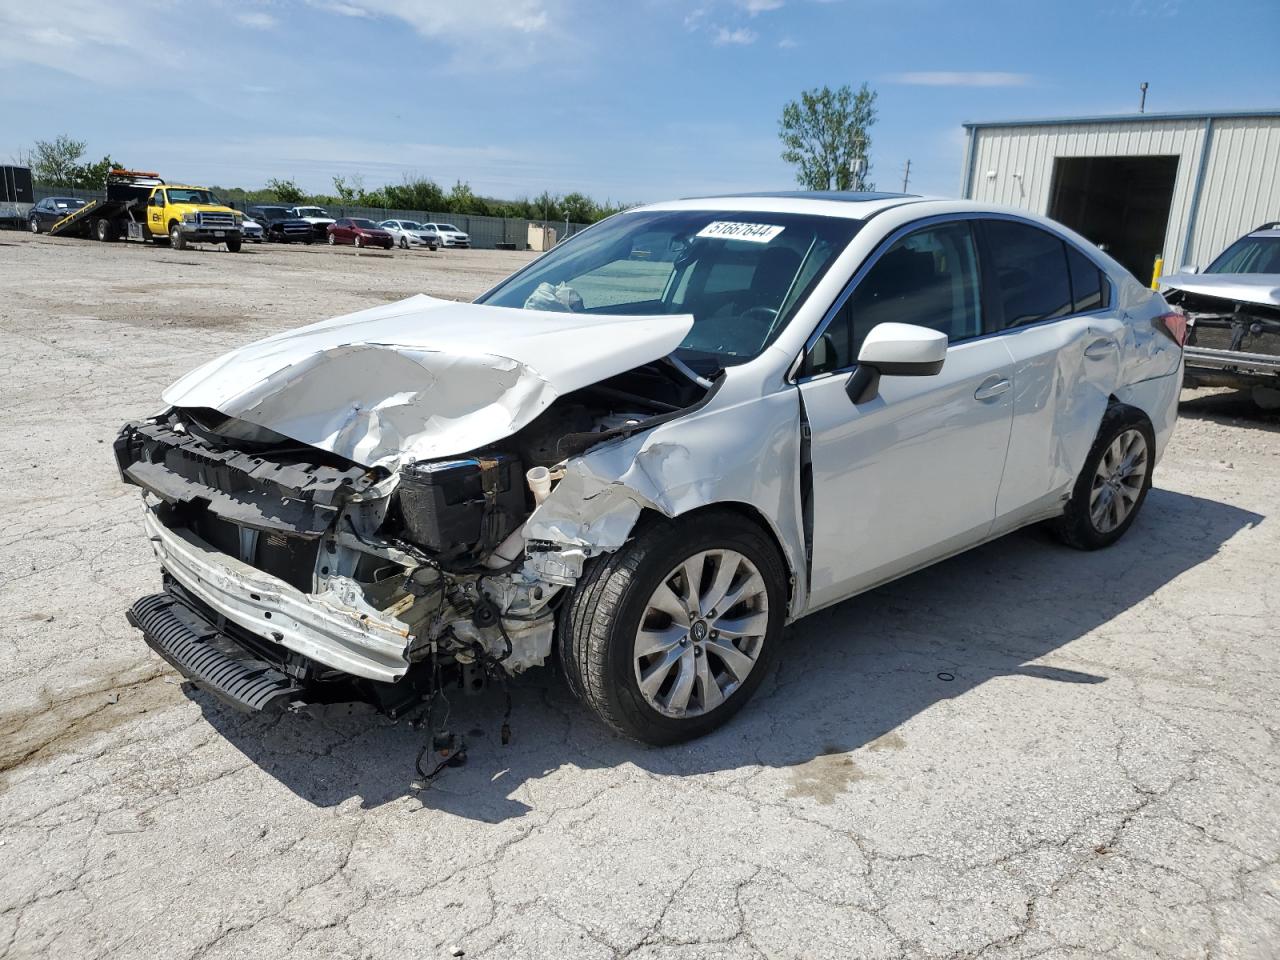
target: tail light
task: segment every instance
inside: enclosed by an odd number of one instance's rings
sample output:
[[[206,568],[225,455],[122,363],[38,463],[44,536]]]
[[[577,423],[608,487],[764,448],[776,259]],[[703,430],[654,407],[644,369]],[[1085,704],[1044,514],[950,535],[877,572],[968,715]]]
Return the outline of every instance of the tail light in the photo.
[[[1184,313],[1174,310],[1158,316],[1152,321],[1155,328],[1170,338],[1181,347],[1186,343],[1188,328],[1188,322]]]

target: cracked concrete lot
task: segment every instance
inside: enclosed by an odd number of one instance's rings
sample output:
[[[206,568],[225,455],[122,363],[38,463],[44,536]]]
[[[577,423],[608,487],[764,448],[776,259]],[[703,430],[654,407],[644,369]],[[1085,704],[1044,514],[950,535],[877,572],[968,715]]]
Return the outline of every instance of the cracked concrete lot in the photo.
[[[1271,958],[1280,956],[1280,722],[1276,626],[1280,608],[1280,428],[1228,394],[1186,395],[1181,421],[1142,517],[1119,546],[1093,555],[1068,551],[1035,530],[1020,533],[817,615],[788,631],[780,667],[735,722],[711,737],[676,749],[648,749],[609,736],[578,707],[550,668],[515,683],[512,744],[500,746],[498,696],[454,697],[449,725],[469,737],[471,761],[420,793],[411,789],[420,733],[359,708],[332,707],[270,720],[239,715],[183,685],[124,622],[127,604],[159,586],[135,491],[118,483],[109,446],[121,422],[158,410],[160,389],[197,362],[253,337],[411,293],[472,296],[527,258],[491,252],[362,254],[305,247],[182,251],[0,233],[0,476],[4,488],[0,580],[0,951],[6,957],[157,958],[483,958]]]

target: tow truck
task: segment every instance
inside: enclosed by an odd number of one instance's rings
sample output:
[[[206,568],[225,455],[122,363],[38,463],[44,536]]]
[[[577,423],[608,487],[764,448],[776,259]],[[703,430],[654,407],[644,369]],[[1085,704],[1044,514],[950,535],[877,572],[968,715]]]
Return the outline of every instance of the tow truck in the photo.
[[[157,173],[114,169],[106,175],[105,198],[94,200],[53,224],[47,233],[52,236],[84,236],[107,242],[123,239],[138,242],[168,243],[180,251],[189,243],[223,243],[230,252],[239,252],[242,244],[242,215],[219,202],[208,188],[166,183]]]

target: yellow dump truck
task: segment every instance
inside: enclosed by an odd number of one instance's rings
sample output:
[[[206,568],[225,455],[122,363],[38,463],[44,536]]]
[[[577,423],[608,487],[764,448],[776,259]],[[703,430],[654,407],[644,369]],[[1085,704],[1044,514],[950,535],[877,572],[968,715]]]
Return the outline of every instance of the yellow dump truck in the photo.
[[[107,176],[105,198],[93,201],[54,223],[49,230],[49,235],[84,236],[106,242],[122,239],[141,242],[168,243],[181,250],[189,243],[223,243],[230,252],[239,252],[242,242],[242,215],[219,202],[208,188],[165,183],[156,173],[112,169]]]

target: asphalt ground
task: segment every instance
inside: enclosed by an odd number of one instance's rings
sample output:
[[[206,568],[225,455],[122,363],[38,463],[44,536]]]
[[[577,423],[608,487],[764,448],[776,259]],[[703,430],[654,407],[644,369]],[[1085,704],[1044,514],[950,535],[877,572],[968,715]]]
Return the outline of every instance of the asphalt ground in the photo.
[[[1232,393],[1186,394],[1180,423],[1139,521],[1115,548],[1089,555],[1062,548],[1039,530],[1023,531],[806,619],[788,631],[780,664],[738,719],[712,736],[675,749],[650,749],[610,736],[577,704],[552,668],[531,672],[514,685],[513,742],[499,744],[502,703],[495,694],[453,698],[449,726],[469,739],[469,762],[419,791],[413,767],[423,733],[358,707],[334,706],[271,719],[239,715],[182,683],[123,619],[130,601],[159,587],[136,492],[118,482],[109,446],[121,422],[157,411],[161,389],[194,364],[254,337],[418,292],[470,298],[524,262],[529,255],[480,251],[364,253],[315,247],[248,246],[241,255],[0,234],[0,914],[0,956],[85,958],[380,957],[671,958],[1272,958],[1280,955],[1280,826],[1276,638],[1280,422]]]

